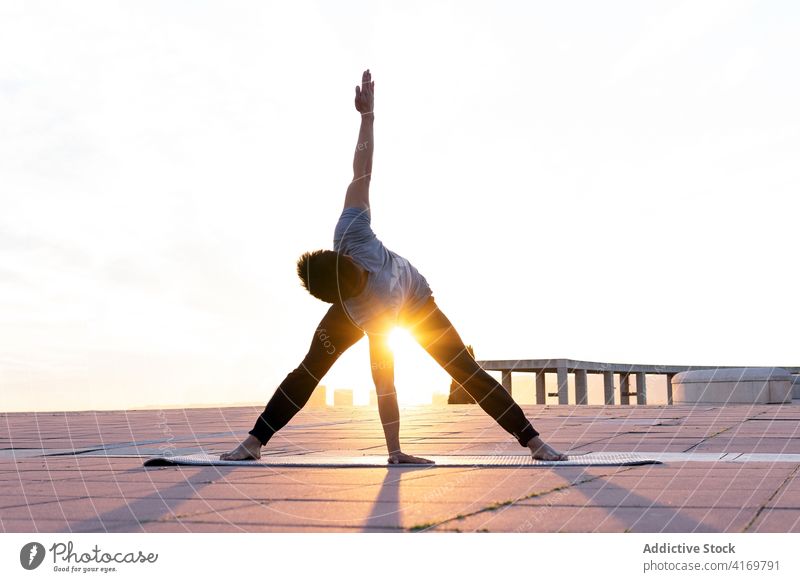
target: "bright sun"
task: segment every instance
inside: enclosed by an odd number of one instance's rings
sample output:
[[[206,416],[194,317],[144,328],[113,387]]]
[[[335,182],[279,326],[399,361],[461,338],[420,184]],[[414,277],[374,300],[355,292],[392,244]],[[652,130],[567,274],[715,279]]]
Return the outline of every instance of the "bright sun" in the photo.
[[[403,353],[407,353],[407,350],[416,347],[416,343],[410,333],[406,329],[399,327],[395,327],[390,333],[388,342],[393,352],[397,355]]]
[[[418,344],[406,329],[396,327],[390,332],[389,343],[395,358],[395,383],[399,401],[404,404],[430,404],[434,393],[446,394],[449,386],[449,377],[424,350]]]

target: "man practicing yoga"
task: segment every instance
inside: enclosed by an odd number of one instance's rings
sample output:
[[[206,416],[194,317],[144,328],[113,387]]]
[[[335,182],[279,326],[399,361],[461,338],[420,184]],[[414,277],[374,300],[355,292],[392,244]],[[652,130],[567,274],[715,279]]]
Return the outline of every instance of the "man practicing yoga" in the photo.
[[[344,207],[334,231],[334,250],[320,250],[303,254],[297,265],[302,284],[313,296],[332,304],[315,331],[309,351],[300,365],[285,378],[267,404],[246,439],[233,450],[219,456],[223,460],[259,459],[261,447],[303,407],[322,378],[340,356],[367,333],[372,374],[378,398],[378,406],[391,464],[432,462],[402,453],[399,438],[399,411],[395,389],[393,356],[388,344],[388,335],[396,325],[404,326],[419,343],[476,401],[492,417],[523,446],[531,450],[533,458],[543,460],[567,460],[566,456],[544,443],[509,393],[473,359],[456,330],[438,307],[425,278],[404,258],[388,250],[374,234],[370,224],[369,190],[374,144],[374,83],[368,70],[363,73],[361,86],[355,88],[355,107],[362,117],[353,163],[354,176],[346,192]]]

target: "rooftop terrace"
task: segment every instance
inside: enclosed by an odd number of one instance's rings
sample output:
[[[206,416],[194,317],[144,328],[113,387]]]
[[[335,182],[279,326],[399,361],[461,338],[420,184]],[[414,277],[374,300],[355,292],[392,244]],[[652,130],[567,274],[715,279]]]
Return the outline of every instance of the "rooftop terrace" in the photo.
[[[800,532],[800,405],[726,406],[524,406],[542,436],[558,448],[569,451],[679,453],[663,464],[626,467],[294,468],[191,466],[144,468],[141,462],[151,455],[226,451],[245,435],[261,408],[254,407],[65,413],[10,413],[0,415],[0,530],[6,532],[117,532],[332,531],[691,532]],[[411,454],[519,454],[524,451],[475,405],[404,408],[402,434],[404,449]],[[264,454],[379,454],[385,450],[376,408],[360,407],[302,411],[264,450]]]

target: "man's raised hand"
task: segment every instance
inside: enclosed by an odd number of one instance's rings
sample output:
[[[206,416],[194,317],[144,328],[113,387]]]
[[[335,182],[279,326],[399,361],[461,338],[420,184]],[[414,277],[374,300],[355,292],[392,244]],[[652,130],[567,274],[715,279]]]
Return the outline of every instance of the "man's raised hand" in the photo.
[[[372,81],[369,69],[368,69],[363,72],[361,86],[356,86],[355,103],[355,107],[362,115],[372,113],[374,108],[374,81]]]

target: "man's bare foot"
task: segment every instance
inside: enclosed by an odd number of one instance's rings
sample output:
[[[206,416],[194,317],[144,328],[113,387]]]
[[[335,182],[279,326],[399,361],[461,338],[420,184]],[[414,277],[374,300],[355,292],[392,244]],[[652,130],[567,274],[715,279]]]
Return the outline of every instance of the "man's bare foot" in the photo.
[[[533,459],[548,461],[563,461],[568,460],[568,456],[554,449],[543,441],[537,436],[530,440],[527,444],[531,451]]]
[[[262,446],[260,441],[252,435],[247,435],[249,436],[233,450],[229,452],[220,455],[220,460],[257,460],[262,456],[260,451]]]
[[[389,455],[388,462],[390,464],[434,464],[434,461],[420,457],[417,457],[400,452],[394,453]]]

